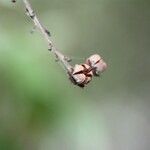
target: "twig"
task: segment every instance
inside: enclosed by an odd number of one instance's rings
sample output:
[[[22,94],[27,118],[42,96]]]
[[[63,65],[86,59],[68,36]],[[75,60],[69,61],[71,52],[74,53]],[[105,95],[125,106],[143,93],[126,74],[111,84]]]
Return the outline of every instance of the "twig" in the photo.
[[[43,26],[37,17],[36,13],[33,10],[28,0],[23,0],[24,5],[25,3],[26,13],[31,19],[34,23],[34,27],[36,27],[41,33],[48,44],[48,50],[52,52],[55,56],[57,60],[61,62],[66,70],[72,83],[79,86],[79,87],[83,87],[89,83],[92,79],[93,76],[97,76],[103,72],[107,67],[107,65],[101,57],[97,54],[92,55],[88,58],[86,60],[84,63],[79,65],[77,63],[73,68],[69,63],[70,59],[69,59],[62,54],[54,45],[50,37],[51,35],[49,31],[44,27]],[[15,0],[10,0],[14,3],[17,1]]]
[[[41,22],[39,20],[36,14],[32,8],[31,5],[28,0],[23,0],[24,3],[26,8],[26,13],[31,19],[34,23],[34,24],[39,30],[48,44],[48,50],[52,52],[56,56],[57,60],[59,60],[63,65],[68,73],[71,73],[72,71],[72,67],[68,62],[68,58],[63,55],[54,45],[52,42],[52,40],[50,38],[50,32],[44,27],[43,26]]]

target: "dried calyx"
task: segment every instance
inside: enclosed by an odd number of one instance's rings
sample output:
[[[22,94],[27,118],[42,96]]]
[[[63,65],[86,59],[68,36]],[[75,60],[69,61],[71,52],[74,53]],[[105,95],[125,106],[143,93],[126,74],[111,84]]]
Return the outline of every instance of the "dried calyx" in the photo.
[[[106,71],[107,65],[104,61],[98,54],[95,54],[86,59],[85,63],[83,64],[79,64],[81,65],[76,64],[72,70],[71,74],[70,72],[69,75],[69,76],[71,80],[74,84],[79,86],[82,87],[83,87],[91,81],[93,76],[99,76],[101,72],[102,73],[105,69]]]
[[[100,74],[101,73],[106,70],[107,66],[107,65],[101,57],[102,56],[97,55],[99,54],[93,54],[95,55],[91,55],[88,59],[87,57],[86,64],[88,64],[92,69],[93,67],[93,73],[95,76],[99,76]]]
[[[74,67],[72,72],[70,76],[71,80],[72,82],[73,80],[73,83],[81,87],[83,87],[87,84],[92,80],[93,73],[89,65],[85,64],[81,64],[81,65],[76,64]]]

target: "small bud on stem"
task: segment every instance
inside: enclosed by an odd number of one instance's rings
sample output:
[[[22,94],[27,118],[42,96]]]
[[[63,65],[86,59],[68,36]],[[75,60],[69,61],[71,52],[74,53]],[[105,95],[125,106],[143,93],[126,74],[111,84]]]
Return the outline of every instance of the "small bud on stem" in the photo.
[[[15,0],[11,0],[12,3],[15,3],[17,1]]]

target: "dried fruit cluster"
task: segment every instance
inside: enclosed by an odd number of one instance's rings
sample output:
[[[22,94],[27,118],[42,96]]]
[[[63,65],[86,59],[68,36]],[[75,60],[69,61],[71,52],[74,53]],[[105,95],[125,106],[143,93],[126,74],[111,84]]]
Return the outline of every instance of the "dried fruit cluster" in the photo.
[[[107,67],[107,65],[101,57],[97,54],[92,55],[88,58],[86,59],[85,63],[78,65],[77,63],[73,68],[70,64],[67,57],[67,60],[65,56],[56,48],[51,40],[50,36],[50,32],[45,28],[39,20],[35,12],[32,8],[31,5],[28,0],[22,0],[25,6],[26,10],[26,14],[30,17],[34,24],[39,30],[42,34],[44,39],[46,40],[48,44],[48,48],[51,52],[55,54],[56,58],[61,62],[67,71],[72,82],[76,85],[83,87],[89,83],[92,79],[93,76],[99,76]],[[17,1],[15,0],[10,0],[14,3]]]
[[[93,54],[95,55],[92,55],[88,58],[86,60],[84,64],[79,64],[81,65],[76,64],[73,69],[71,73],[69,73],[70,78],[72,82],[76,85],[81,86],[79,87],[83,87],[91,81],[93,76],[99,76],[102,72],[106,70],[107,66],[107,65],[101,57],[101,56],[97,54]]]

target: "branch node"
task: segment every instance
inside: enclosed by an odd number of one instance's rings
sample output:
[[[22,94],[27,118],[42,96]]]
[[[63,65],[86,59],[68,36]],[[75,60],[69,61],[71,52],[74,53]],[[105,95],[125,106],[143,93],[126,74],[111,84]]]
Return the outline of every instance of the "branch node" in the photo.
[[[34,19],[35,15],[35,13],[32,9],[31,12],[26,6],[26,14],[32,19]]]
[[[16,3],[16,0],[11,0],[12,3]]]
[[[71,62],[72,60],[72,59],[66,56],[65,55],[64,60],[68,61],[66,62]]]
[[[45,31],[50,38],[51,34],[50,31],[45,28]]]
[[[48,48],[48,51],[52,51],[52,48]]]

